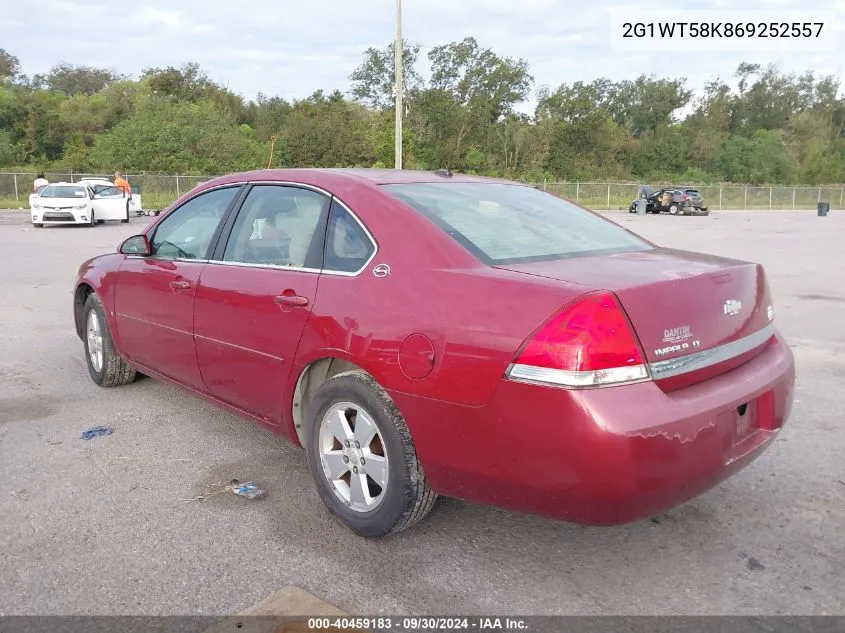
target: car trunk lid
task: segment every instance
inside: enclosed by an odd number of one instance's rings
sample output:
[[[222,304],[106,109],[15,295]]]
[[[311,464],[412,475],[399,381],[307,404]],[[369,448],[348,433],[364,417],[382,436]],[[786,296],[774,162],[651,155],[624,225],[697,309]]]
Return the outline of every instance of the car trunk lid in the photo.
[[[497,267],[517,272],[582,284],[592,289],[610,290],[616,294],[629,317],[642,345],[647,360],[652,366],[654,378],[668,390],[692,384],[729,370],[754,357],[771,336],[769,326],[773,316],[770,294],[764,270],[760,265],[708,255],[662,248],[597,257],[580,257],[550,261],[501,265]]]

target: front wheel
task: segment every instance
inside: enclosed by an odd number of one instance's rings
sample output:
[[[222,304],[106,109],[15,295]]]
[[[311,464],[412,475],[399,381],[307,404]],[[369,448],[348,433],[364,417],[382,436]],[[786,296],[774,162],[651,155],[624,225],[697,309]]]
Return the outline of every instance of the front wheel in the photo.
[[[321,499],[339,522],[356,534],[369,538],[383,537],[409,528],[427,515],[438,497],[430,487],[419,463],[410,433],[401,414],[389,396],[372,377],[359,369],[336,375],[319,388],[309,403],[309,425],[306,446],[308,465]]]
[[[84,338],[84,344],[87,367],[92,380],[98,385],[105,387],[123,386],[130,383],[134,380],[136,373],[116,351],[110,332],[101,301],[95,293],[90,293],[83,308]]]

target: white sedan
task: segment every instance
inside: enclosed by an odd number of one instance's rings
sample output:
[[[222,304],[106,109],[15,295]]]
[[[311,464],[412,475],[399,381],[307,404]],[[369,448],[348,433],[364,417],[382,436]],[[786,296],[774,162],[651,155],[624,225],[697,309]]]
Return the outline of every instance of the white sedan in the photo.
[[[36,228],[45,225],[93,225],[109,220],[119,220],[125,223],[129,223],[130,204],[129,199],[118,189],[111,184],[111,189],[103,187],[96,192],[89,182],[69,183],[60,182],[47,185],[41,191],[30,196],[32,223]]]

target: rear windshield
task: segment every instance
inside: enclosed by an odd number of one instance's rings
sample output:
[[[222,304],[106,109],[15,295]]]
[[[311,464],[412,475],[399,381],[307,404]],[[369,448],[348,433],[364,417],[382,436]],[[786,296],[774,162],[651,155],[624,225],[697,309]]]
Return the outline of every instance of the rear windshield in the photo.
[[[561,259],[579,256],[650,250],[651,245],[617,225],[553,195],[527,186],[493,183],[415,183],[382,185],[387,191],[426,216],[481,260],[491,265]]]
[[[84,186],[76,186],[48,185],[40,192],[40,197],[45,198],[81,198],[87,196],[86,190]]]

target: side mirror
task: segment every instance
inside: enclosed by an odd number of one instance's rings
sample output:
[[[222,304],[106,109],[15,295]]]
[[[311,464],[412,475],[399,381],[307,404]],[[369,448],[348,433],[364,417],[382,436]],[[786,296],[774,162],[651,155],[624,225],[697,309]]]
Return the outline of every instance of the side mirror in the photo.
[[[122,254],[130,255],[147,256],[151,255],[151,246],[148,237],[144,234],[134,236],[130,237],[121,244],[119,251]]]

